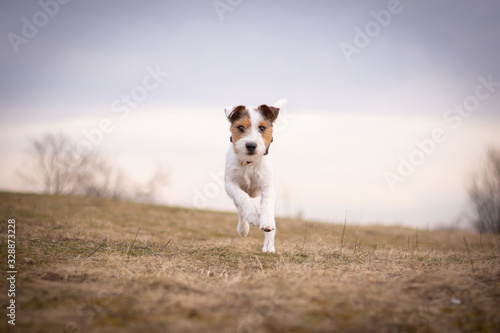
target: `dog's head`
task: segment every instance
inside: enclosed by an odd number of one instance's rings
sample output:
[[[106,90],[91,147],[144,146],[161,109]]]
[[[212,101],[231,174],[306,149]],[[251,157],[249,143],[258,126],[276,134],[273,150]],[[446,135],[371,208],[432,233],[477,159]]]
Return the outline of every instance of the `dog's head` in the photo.
[[[263,105],[256,108],[248,108],[241,105],[236,107],[230,106],[225,109],[226,115],[231,124],[230,128],[231,134],[231,140],[234,150],[240,161],[245,161],[252,162],[257,160],[268,153],[269,147],[273,139],[273,124],[278,116],[280,110],[278,107]]]

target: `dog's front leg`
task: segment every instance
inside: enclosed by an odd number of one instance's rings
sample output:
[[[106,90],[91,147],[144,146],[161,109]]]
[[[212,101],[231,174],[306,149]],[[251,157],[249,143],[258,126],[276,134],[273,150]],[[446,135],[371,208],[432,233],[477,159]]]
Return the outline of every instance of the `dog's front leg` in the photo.
[[[276,193],[275,189],[271,187],[266,187],[268,188],[263,189],[261,195],[261,215],[260,219],[259,224],[260,229],[266,232],[272,231],[276,229],[275,218],[275,211]]]
[[[274,253],[275,251],[274,243],[276,230],[272,230],[274,231],[266,232],[265,235],[265,239],[264,244],[262,250],[264,252],[270,252]]]
[[[226,191],[228,195],[232,198],[235,205],[242,216],[240,216],[240,220],[242,218],[254,226],[259,227],[260,223],[260,216],[259,211],[255,204],[251,200],[250,196],[240,188],[238,184],[234,182],[230,181],[226,183]]]
[[[262,191],[261,204],[262,214],[261,212],[260,227],[261,230],[265,231],[265,238],[262,250],[264,252],[270,252],[275,253],[275,248],[274,243],[276,231],[275,215],[275,211],[276,193],[274,188],[268,188]]]

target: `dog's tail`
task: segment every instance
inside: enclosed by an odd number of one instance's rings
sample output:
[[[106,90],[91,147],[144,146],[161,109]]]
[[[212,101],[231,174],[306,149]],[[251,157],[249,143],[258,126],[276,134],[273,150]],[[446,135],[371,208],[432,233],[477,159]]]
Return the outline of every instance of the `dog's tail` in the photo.
[[[279,109],[283,109],[287,104],[287,100],[283,98],[283,99],[280,100],[273,104],[275,105],[272,106],[279,108]]]

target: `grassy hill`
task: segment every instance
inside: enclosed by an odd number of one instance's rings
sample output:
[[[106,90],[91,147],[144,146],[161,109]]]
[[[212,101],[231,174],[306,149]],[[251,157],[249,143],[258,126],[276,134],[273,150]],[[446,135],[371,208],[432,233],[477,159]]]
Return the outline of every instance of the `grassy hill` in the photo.
[[[255,228],[251,229],[249,237],[241,239],[236,232],[237,214],[214,212],[96,199],[0,193],[0,255],[2,270],[0,306],[2,310],[0,332],[350,332],[500,332],[500,253],[498,236],[482,236],[461,232],[418,230],[380,226],[358,227],[347,222],[347,226],[314,223],[279,218],[275,255],[261,253],[263,233]],[[16,326],[8,325],[6,315],[8,282],[5,277],[7,273],[7,220],[16,219]]]

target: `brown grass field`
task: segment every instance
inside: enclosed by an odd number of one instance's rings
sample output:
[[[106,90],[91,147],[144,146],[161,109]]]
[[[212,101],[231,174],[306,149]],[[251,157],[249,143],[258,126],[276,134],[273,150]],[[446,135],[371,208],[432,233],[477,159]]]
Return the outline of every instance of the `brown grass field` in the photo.
[[[478,235],[464,232],[419,230],[396,227],[356,226],[348,221],[343,236],[343,224],[324,224],[278,218],[277,254],[262,254],[263,233],[253,227],[248,238],[240,238],[236,231],[236,213],[223,213],[96,199],[0,193],[1,283],[1,332],[360,332],[500,332],[500,253],[498,235]],[[16,219],[16,326],[8,325],[7,308],[7,221],[10,217]]]

